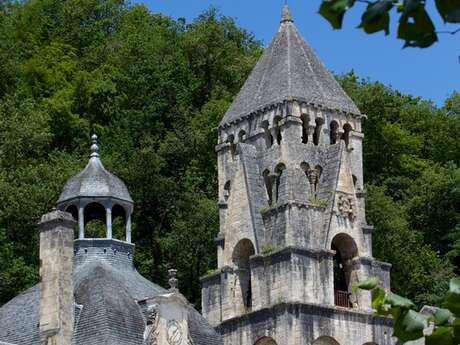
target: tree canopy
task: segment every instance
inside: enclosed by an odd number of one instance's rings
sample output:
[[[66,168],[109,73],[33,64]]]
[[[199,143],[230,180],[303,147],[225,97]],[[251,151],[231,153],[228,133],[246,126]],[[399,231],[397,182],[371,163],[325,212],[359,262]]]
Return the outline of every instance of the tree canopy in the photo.
[[[94,131],[100,137],[101,157],[107,168],[125,181],[135,202],[133,222],[133,240],[136,244],[135,264],[140,272],[151,280],[166,286],[167,268],[177,267],[181,291],[197,306],[200,298],[199,277],[216,266],[216,251],[213,240],[218,231],[216,158],[213,150],[218,137],[215,128],[262,52],[262,45],[252,34],[237,26],[233,20],[210,8],[191,23],[152,13],[142,5],[129,5],[121,0],[31,0],[27,1],[2,1],[0,8],[0,158],[0,305],[38,281],[38,232],[36,224],[42,214],[54,206],[66,180],[82,169],[87,162],[90,136]],[[392,277],[394,291],[411,297],[417,304],[434,303],[447,287],[448,280],[460,267],[460,143],[455,135],[460,132],[460,96],[454,92],[440,108],[420,98],[404,95],[382,84],[361,80],[352,73],[339,77],[339,81],[368,118],[365,123],[364,162],[368,196],[368,221],[376,227],[374,238],[374,253],[376,258],[393,263]]]

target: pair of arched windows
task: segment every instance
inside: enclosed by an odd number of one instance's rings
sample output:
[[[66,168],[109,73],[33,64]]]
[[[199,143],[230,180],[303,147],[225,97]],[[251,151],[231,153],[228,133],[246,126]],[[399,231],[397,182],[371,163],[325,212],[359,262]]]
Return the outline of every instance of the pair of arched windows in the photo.
[[[322,127],[324,124],[324,119],[320,118],[316,118],[315,121],[315,126],[313,127],[312,128],[309,124],[309,120],[308,116],[305,114],[301,116],[302,124],[302,143],[306,144],[311,141],[315,145],[319,145],[320,141],[321,131]]]
[[[322,174],[323,170],[321,166],[317,165],[315,167],[311,168],[309,164],[305,162],[302,162],[300,166],[301,168],[304,172],[309,184],[311,189],[310,191],[311,195],[315,195],[316,196],[319,189],[319,184]]]
[[[330,144],[335,144],[340,140],[344,140],[345,143],[347,147],[349,146],[350,134],[352,130],[352,126],[348,123],[344,124],[343,128],[343,132],[340,136],[339,129],[339,124],[335,121],[331,121],[329,130],[330,136]]]
[[[266,189],[268,201],[269,206],[279,201],[280,195],[282,176],[284,171],[286,167],[282,162],[276,166],[274,174],[271,174],[269,170],[267,169],[263,172],[263,176],[264,182]]]
[[[264,132],[266,147],[268,148],[272,147],[275,142],[275,140],[278,145],[280,145],[282,141],[282,134],[281,129],[279,124],[281,120],[281,119],[278,115],[274,120],[273,126],[271,129],[267,120],[263,121],[261,127],[263,128]]]

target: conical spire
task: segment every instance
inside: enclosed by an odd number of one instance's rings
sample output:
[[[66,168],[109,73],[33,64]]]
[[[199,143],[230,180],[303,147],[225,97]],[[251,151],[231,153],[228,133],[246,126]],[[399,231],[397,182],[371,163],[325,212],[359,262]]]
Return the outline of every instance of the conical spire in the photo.
[[[284,5],[282,14],[280,29],[256,65],[222,120],[221,125],[228,124],[247,115],[270,106],[283,103],[288,100],[293,100],[357,115],[361,115],[359,110],[353,102],[337,82],[333,76],[322,63],[308,44],[303,39],[294,24],[288,6]]]
[[[282,12],[281,23],[292,22],[294,22],[292,17],[288,6],[287,3],[286,3],[283,8]]]

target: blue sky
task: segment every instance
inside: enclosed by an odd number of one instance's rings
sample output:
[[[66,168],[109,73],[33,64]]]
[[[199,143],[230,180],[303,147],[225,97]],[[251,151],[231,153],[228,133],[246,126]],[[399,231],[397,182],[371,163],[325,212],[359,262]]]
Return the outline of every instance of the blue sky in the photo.
[[[396,39],[396,22],[392,24],[390,36],[385,37],[383,33],[368,35],[355,28],[359,23],[364,4],[357,3],[355,10],[345,16],[344,30],[333,30],[328,23],[317,13],[321,0],[290,0],[289,4],[297,27],[307,41],[311,45],[328,68],[336,73],[344,73],[353,69],[359,77],[368,78],[373,81],[380,81],[403,92],[433,100],[436,104],[441,105],[446,97],[454,91],[460,91],[460,35],[440,35],[440,41],[430,48],[426,49],[402,48],[403,41]],[[269,44],[278,27],[283,0],[137,0],[136,3],[143,3],[154,12],[158,12],[176,18],[183,17],[189,22],[211,6],[217,7],[223,15],[234,17],[238,25],[253,33],[265,45]],[[435,11],[431,6],[432,17],[438,30],[452,30],[453,26],[445,26]],[[392,16],[393,22],[397,20],[396,16]]]

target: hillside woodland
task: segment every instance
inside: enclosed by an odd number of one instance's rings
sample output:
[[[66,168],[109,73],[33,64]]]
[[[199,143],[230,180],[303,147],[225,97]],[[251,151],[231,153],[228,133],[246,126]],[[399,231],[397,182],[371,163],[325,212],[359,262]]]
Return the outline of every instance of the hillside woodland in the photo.
[[[101,157],[106,167],[125,181],[135,202],[133,240],[136,244],[136,266],[145,277],[166,286],[167,269],[173,267],[179,269],[180,289],[195,305],[200,306],[199,277],[215,266],[216,254],[213,240],[218,230],[216,157],[214,151],[219,121],[262,52],[264,46],[252,34],[237,26],[233,20],[211,9],[189,23],[182,19],[175,20],[152,12],[140,5],[130,5],[120,0],[47,0],[2,1],[0,7],[0,305],[38,281],[38,237],[37,222],[42,214],[52,209],[66,180],[84,167],[88,159],[90,135],[94,132],[100,137]],[[374,225],[374,257],[392,263],[393,290],[412,299],[419,305],[436,303],[447,287],[449,279],[460,271],[460,93],[453,93],[441,107],[420,98],[403,94],[380,83],[361,79],[351,73],[337,78],[367,117],[365,123],[364,162],[368,208],[368,222]],[[88,236],[99,236],[103,227],[96,222],[91,224]],[[115,224],[115,237],[122,238],[121,223],[119,219]]]

